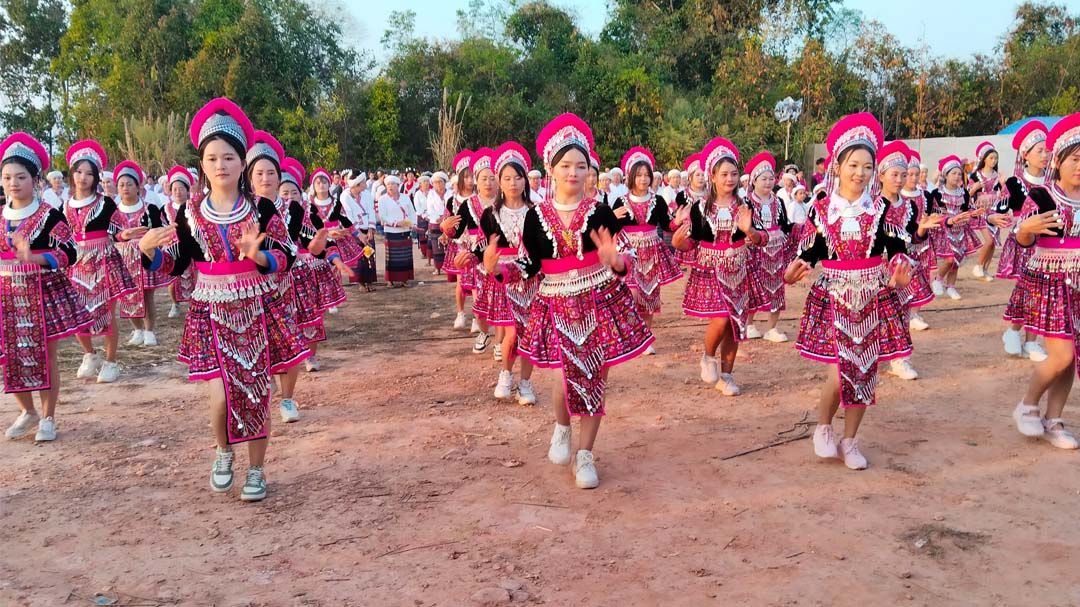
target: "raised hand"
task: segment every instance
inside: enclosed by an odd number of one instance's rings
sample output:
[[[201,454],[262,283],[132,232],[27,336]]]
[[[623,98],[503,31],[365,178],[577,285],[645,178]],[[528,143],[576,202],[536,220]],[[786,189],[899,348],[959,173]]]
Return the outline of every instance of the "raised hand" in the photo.
[[[672,236],[672,244],[674,248],[683,251],[689,249],[690,231],[691,227],[689,222],[680,224]]]
[[[485,271],[489,274],[493,274],[497,272],[500,256],[498,248],[498,235],[492,235],[489,239],[488,244],[484,251],[483,260]]]
[[[311,240],[308,247],[309,250],[319,252],[325,250],[329,234],[327,229],[324,228],[316,230],[314,237]]]
[[[260,252],[260,248],[266,237],[265,233],[260,233],[257,226],[250,226],[242,232],[238,247],[240,250],[240,259],[247,259],[256,260]]]
[[[18,261],[22,263],[30,263],[32,255],[29,242],[22,234],[12,234],[11,239],[12,243],[15,248],[15,256]]]
[[[797,258],[791,262],[785,271],[784,276],[785,283],[789,284],[793,284],[805,278],[811,272],[811,266],[804,260]]]
[[[175,236],[176,232],[175,224],[163,227],[149,229],[140,239],[138,244],[140,251],[148,257],[152,257],[155,250],[170,243]]]
[[[445,233],[452,233],[457,227],[461,221],[461,217],[455,214],[443,220],[440,224],[440,229]]]
[[[752,224],[752,212],[748,206],[740,206],[736,216],[736,225],[743,233],[749,235],[753,229]]]
[[[909,284],[911,276],[911,269],[910,264],[905,261],[901,261],[896,264],[889,282],[890,286],[894,288],[901,288],[905,287]]]
[[[686,204],[676,210],[674,221],[677,225],[681,225],[685,224],[690,215],[691,211],[691,204]]]
[[[921,232],[940,227],[943,223],[945,219],[942,215],[935,213],[934,214],[924,215],[918,222],[918,228]]]
[[[1006,229],[1011,226],[1012,220],[1011,212],[1009,213],[992,213],[987,216],[987,222],[990,224],[1002,229]]]
[[[621,219],[629,215],[629,210],[627,206],[623,206],[618,208],[613,211],[616,218]]]
[[[1054,235],[1054,230],[1063,227],[1057,210],[1053,210],[1033,215],[1024,220],[1019,224],[1018,231],[1030,235]]]
[[[475,258],[472,252],[468,250],[461,250],[456,255],[454,259],[454,266],[460,269],[466,269],[470,264],[470,258],[475,259]],[[485,254],[486,256],[486,249]]]
[[[138,226],[138,227],[121,230],[120,235],[120,239],[123,241],[128,241],[140,239],[150,229],[144,226]]]
[[[596,247],[599,258],[601,262],[610,267],[618,273],[622,273],[625,269],[623,263],[618,254],[614,238],[607,228],[602,227],[597,230],[590,231],[590,238]]]

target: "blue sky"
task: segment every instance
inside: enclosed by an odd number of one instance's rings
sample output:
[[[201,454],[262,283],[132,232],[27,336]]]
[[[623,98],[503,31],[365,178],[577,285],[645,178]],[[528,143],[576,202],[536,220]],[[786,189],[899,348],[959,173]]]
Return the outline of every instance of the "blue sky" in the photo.
[[[846,0],[845,7],[861,11],[866,17],[881,21],[905,46],[916,46],[925,41],[936,56],[963,58],[977,52],[989,54],[1010,25],[1018,2],[1014,0],[908,0],[901,2],[890,2],[879,0]],[[379,42],[386,27],[389,14],[394,10],[412,9],[418,13],[416,31],[421,34],[441,38],[455,38],[456,10],[467,6],[469,0],[405,0],[395,3],[366,0],[324,0],[329,6],[338,5],[343,8],[348,40],[354,47],[370,50],[380,59],[386,57],[379,51]],[[567,9],[577,16],[579,25],[584,32],[595,35],[602,29],[607,17],[607,0],[552,0],[552,4]]]

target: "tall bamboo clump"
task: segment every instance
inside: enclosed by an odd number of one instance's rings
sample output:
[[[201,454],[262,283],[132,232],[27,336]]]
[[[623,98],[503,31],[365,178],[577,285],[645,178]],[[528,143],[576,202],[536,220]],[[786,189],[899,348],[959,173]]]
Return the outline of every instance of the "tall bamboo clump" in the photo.
[[[124,119],[124,141],[117,143],[124,158],[133,160],[140,164],[147,175],[163,175],[174,165],[190,166],[195,159],[187,137],[188,118],[171,112],[165,117],[155,116],[151,110],[144,118],[128,117]]]
[[[465,99],[462,94],[458,93],[456,102],[451,106],[448,89],[443,88],[442,101],[439,110],[437,131],[430,135],[430,146],[436,166],[440,168],[450,168],[454,157],[461,147],[463,140],[463,116],[471,102],[471,96]]]

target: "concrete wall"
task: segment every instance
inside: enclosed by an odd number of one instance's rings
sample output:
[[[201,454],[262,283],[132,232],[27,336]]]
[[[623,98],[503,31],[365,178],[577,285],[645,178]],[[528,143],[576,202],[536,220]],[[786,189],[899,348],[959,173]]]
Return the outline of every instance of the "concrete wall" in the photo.
[[[956,137],[903,140],[906,144],[920,154],[923,163],[930,168],[929,175],[931,180],[937,175],[937,162],[943,157],[954,154],[965,160],[974,160],[976,147],[983,141],[990,141],[996,148],[999,154],[999,172],[1006,176],[1011,175],[1016,154],[1011,145],[1013,134],[975,137]],[[809,150],[806,174],[811,173],[814,159],[826,156],[824,144],[814,144]]]

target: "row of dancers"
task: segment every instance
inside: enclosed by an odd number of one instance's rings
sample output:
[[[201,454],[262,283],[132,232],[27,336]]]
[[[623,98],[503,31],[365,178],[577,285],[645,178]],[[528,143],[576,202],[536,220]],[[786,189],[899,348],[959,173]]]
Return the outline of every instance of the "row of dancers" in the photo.
[[[935,276],[947,286],[962,258],[974,252],[981,219],[1005,232],[1019,275],[1005,320],[1046,341],[1047,351],[1014,415],[1019,431],[1067,449],[1079,446],[1060,418],[1072,382],[1077,316],[1073,298],[1080,258],[1080,113],[1069,116],[1048,130],[1033,122],[1018,135],[1022,174],[1003,186],[1024,196],[1001,196],[983,208],[963,186],[962,162],[954,156],[940,161],[946,186],[930,194],[907,189],[919,156],[900,141],[885,142],[882,127],[871,114],[859,113],[841,119],[829,133],[825,180],[800,225],[789,220],[772,192],[776,161],[765,152],[744,163],[734,143],[718,136],[687,161],[689,184],[674,208],[651,190],[655,162],[646,148],[632,148],[621,161],[629,191],[612,202],[597,197],[599,162],[590,126],[574,114],[559,115],[538,134],[536,149],[550,180],[539,202],[529,195],[530,154],[517,142],[462,153],[453,161],[458,186],[438,224],[460,300],[470,296],[481,330],[472,348],[485,352],[493,325],[503,363],[496,396],[513,394],[512,365],[521,359],[518,401],[536,402],[530,379],[534,367],[558,369],[562,376],[551,399],[555,424],[547,456],[554,465],[570,465],[577,487],[594,488],[600,481],[593,452],[604,412],[609,369],[653,350],[652,318],[660,311],[660,288],[682,276],[681,264],[691,268],[682,307],[687,315],[708,319],[699,376],[728,396],[740,394],[733,375],[736,354],[754,313],[783,310],[783,289],[821,268],[807,295],[795,347],[802,356],[828,365],[812,446],[819,457],[840,459],[851,470],[868,467],[856,437],[866,409],[875,404],[879,364],[910,357],[912,311],[933,297]],[[193,196],[155,226],[151,213],[125,224],[112,218],[98,231],[99,211],[69,214],[42,206],[31,184],[49,164],[43,147],[24,133],[0,143],[7,203],[3,210],[7,231],[0,252],[5,391],[16,393],[22,412],[8,434],[26,433],[37,416],[29,393],[40,392],[43,412],[51,420],[57,400],[56,341],[103,322],[82,290],[85,276],[69,271],[85,257],[98,260],[95,269],[123,263],[122,245],[134,244],[142,271],[193,280],[179,355],[193,380],[208,382],[211,423],[217,445],[210,481],[213,491],[226,492],[233,486],[233,444],[248,442],[249,468],[239,497],[250,502],[266,496],[265,458],[273,375],[288,379],[325,337],[323,314],[343,301],[341,276],[373,240],[373,231],[350,221],[340,202],[319,197],[331,181],[326,170],[316,169],[309,180],[318,195],[308,202],[299,194],[305,171],[269,134],[256,131],[241,109],[226,99],[214,99],[195,115],[190,130],[200,174]],[[73,173],[90,182],[107,162],[99,145],[82,141],[68,154]],[[384,227],[412,231],[408,217],[384,222]],[[840,437],[831,422],[840,406],[846,410]],[[744,169],[752,189],[745,198],[737,193]],[[579,417],[578,445],[572,449],[571,420]],[[1039,145],[1049,161],[1039,184]],[[106,204],[100,195],[74,210]],[[1045,414],[1038,403],[1049,392]]]

